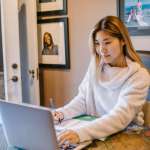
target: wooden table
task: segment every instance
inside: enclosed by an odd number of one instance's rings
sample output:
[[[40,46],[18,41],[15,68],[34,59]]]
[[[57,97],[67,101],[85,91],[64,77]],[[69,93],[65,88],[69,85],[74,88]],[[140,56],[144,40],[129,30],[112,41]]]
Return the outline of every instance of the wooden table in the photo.
[[[83,150],[150,150],[150,137],[146,137],[144,134],[144,132],[142,132],[139,134],[133,133],[121,132],[109,137],[108,139],[103,142],[104,141],[95,141],[90,145],[86,148]],[[7,150],[7,146],[3,133],[2,128],[0,125],[0,150]]]
[[[120,133],[114,135],[109,138],[105,141],[104,142],[102,141],[95,141],[90,145],[86,148],[83,150],[150,150],[150,137],[146,137],[143,131],[141,134],[131,133],[124,132],[120,132]]]

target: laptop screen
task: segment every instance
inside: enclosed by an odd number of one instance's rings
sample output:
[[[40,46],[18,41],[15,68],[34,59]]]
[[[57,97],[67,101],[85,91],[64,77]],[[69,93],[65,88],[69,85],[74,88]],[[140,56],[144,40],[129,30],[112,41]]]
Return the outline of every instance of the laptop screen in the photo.
[[[21,148],[28,150],[53,150],[57,149],[57,143],[55,131],[53,123],[53,120],[52,115],[49,109],[47,108],[40,107],[27,104],[18,104],[10,102],[2,101],[0,99],[0,110],[2,118],[4,131],[7,141],[9,145],[14,145]]]

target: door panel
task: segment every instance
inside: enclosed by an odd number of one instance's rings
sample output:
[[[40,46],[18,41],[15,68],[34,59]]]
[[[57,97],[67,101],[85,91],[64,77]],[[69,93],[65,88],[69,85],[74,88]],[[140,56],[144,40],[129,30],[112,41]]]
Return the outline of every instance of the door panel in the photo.
[[[19,102],[22,101],[21,81],[20,64],[19,40],[18,15],[18,5],[17,1],[13,0],[12,1],[6,0],[1,0],[1,12],[2,30],[2,34],[3,52],[4,72],[5,88],[5,99],[8,100],[15,100]],[[14,82],[11,80],[13,76],[17,76],[18,77],[18,81],[16,82]],[[18,64],[18,68],[14,70],[11,65],[15,63]],[[8,8],[9,6],[9,10]]]
[[[28,39],[27,37],[28,47],[28,60],[29,68],[28,72],[29,74],[30,88],[30,97],[31,95],[30,103],[39,105],[40,104],[39,95],[39,79],[37,75],[38,73],[38,49],[37,32],[37,17],[36,13],[37,11],[36,4],[36,0],[24,0],[27,7],[26,6],[27,10],[27,33]],[[34,71],[34,79],[32,73],[29,73],[30,72]]]
[[[29,76],[28,72],[29,68],[28,59],[29,59],[28,57],[28,53],[27,36],[27,25],[26,27],[27,21],[26,10],[26,6],[24,3],[19,10],[19,35],[20,39],[19,37],[20,45],[20,55],[21,69],[21,73],[22,89],[22,101],[26,103],[30,103],[30,89],[28,88],[30,84],[29,83]]]
[[[35,79],[29,72],[29,70],[34,70],[36,74],[36,71],[38,67],[37,34],[37,29],[36,6],[36,1],[34,0],[1,0],[2,14],[2,33],[3,47],[3,51],[5,82],[5,88],[6,100],[11,100],[19,102],[25,102],[34,104],[39,105],[39,81],[36,77],[36,75],[35,74]],[[17,64],[17,67],[14,67],[14,64]]]

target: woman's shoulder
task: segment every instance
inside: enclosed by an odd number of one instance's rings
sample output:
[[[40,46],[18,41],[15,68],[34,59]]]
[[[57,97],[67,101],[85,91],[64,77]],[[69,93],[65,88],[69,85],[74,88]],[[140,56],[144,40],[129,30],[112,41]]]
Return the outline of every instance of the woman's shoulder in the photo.
[[[58,45],[53,45],[53,50],[55,54],[58,54]]]
[[[49,55],[50,53],[49,49],[46,47],[47,48],[43,48],[42,53],[42,55]]]
[[[131,73],[133,73],[133,76],[135,73],[135,76],[141,76],[145,75],[146,77],[150,77],[150,75],[147,69],[143,66],[142,66],[138,63],[133,61],[128,58],[126,59],[127,61],[128,67]]]
[[[128,87],[128,86],[137,85],[137,86],[140,85],[145,85],[150,86],[150,75],[146,68],[140,65],[140,64],[129,59],[127,59],[128,69],[127,73],[125,74],[129,74],[125,76],[127,76],[127,80],[126,80],[124,85]]]
[[[140,67],[140,68],[137,73],[137,75],[141,80],[141,78],[145,79],[149,79],[150,82],[150,74],[149,70],[148,70],[144,67]]]
[[[150,86],[150,75],[147,69],[143,67],[139,67],[139,68],[129,79],[129,83],[137,85],[145,85]]]

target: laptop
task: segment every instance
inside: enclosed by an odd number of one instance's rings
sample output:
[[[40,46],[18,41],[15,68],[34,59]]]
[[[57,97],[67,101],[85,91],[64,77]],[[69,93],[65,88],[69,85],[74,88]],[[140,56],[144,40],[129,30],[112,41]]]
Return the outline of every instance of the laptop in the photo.
[[[0,100],[0,111],[2,119],[4,132],[7,142],[9,146],[15,146],[22,149],[29,150],[57,150],[58,148],[57,140],[53,122],[52,113],[51,115],[50,109],[42,107],[30,105],[31,104],[19,104],[11,102],[7,102],[3,100]]]

